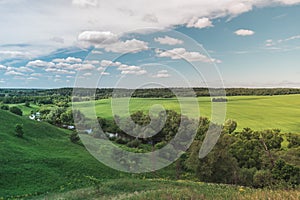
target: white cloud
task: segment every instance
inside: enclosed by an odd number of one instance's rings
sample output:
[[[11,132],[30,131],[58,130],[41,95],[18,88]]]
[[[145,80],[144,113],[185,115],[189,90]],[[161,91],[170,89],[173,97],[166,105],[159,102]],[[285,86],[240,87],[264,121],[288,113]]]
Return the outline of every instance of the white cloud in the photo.
[[[131,65],[131,66],[125,64],[121,64],[118,68],[119,71],[121,71],[121,74],[129,74],[138,75],[142,75],[147,73],[147,71],[138,66]]]
[[[183,44],[183,41],[178,39],[167,36],[163,37],[159,37],[154,39],[155,42],[159,42],[161,44],[174,45]]]
[[[105,47],[105,50],[109,52],[122,53],[129,53],[127,52],[135,53],[149,49],[148,48],[148,43],[146,43],[146,42],[134,39],[130,40],[122,41],[120,41],[112,44]]]
[[[213,27],[213,25],[209,18],[206,17],[197,19],[198,18],[193,17],[195,18],[193,18],[187,23],[187,27],[191,28],[192,27],[202,29],[202,28]]]
[[[34,77],[28,77],[27,80],[38,80],[38,78]]]
[[[109,60],[102,60],[100,64],[102,67],[115,66],[119,66],[122,64],[119,62],[113,62]]]
[[[103,46],[118,42],[119,41],[119,37],[115,34],[109,31],[102,31],[104,32],[96,31],[85,31],[81,33],[80,33],[78,37],[78,40],[84,42],[88,43],[86,44],[91,44],[97,46]]]
[[[30,76],[39,77],[43,76],[42,75],[41,73],[33,73],[31,74],[30,75]]]
[[[75,64],[74,66],[73,64],[73,69],[77,69],[75,70],[79,71],[91,70],[95,69],[95,66],[91,64]]]
[[[92,76],[92,73],[88,72],[89,73],[84,73],[83,76]]]
[[[53,67],[56,65],[52,62],[47,62],[40,60],[36,60],[28,62],[26,66],[30,67],[34,67],[45,68]]]
[[[108,72],[102,72],[99,74],[104,75],[110,75],[110,73]]]
[[[216,59],[210,58],[198,52],[190,52],[188,51],[184,48],[175,48],[175,49],[164,51],[158,50],[157,48],[156,52],[158,57],[168,57],[172,59],[184,59],[191,62],[192,61],[198,61],[208,63],[214,62],[219,63],[222,61]]]
[[[234,33],[239,36],[250,36],[255,34],[255,32],[251,30],[244,29],[240,29],[234,32]]]
[[[61,63],[81,63],[82,61],[82,59],[73,57],[67,57],[69,58],[64,59],[66,58],[60,58],[52,60],[52,62]]]
[[[0,70],[6,70],[8,68],[5,66],[0,64]]]
[[[297,35],[290,37],[284,40],[284,41],[288,41],[298,39],[300,39],[300,35]]]
[[[98,0],[72,0],[72,4],[76,6],[83,7],[94,7],[98,6],[98,2],[99,4]]]
[[[12,70],[13,71],[9,71],[5,72],[5,75],[20,76],[24,76],[24,74],[23,73]]]
[[[46,73],[47,72],[59,74],[75,74],[76,72],[63,69],[49,68],[45,69]]]
[[[103,32],[95,31],[83,31],[78,37],[78,41],[82,42],[83,46],[93,46],[97,48],[103,48],[108,52],[122,53],[131,52],[133,53],[149,49],[146,42],[135,39],[123,41],[121,41],[117,35],[111,32],[107,31]]]
[[[83,0],[63,1],[53,0],[51,6],[47,3],[43,3],[36,1],[30,4],[31,9],[28,9],[28,2],[12,0],[7,3],[1,3],[1,10],[0,17],[7,20],[2,20],[0,25],[6,28],[1,30],[0,44],[18,44],[30,41],[34,44],[44,44],[44,46],[39,48],[44,50],[47,45],[52,49],[69,46],[73,45],[76,40],[79,33],[84,30],[107,30],[113,33],[120,33],[129,31],[136,32],[141,28],[154,26],[161,30],[173,27],[179,25],[187,25],[193,18],[197,20],[190,25],[201,27],[201,19],[207,18],[212,19],[231,16],[235,16],[249,11],[256,7],[274,6],[279,4],[286,5],[291,5],[298,4],[300,0],[256,0],[250,1],[242,0],[236,0],[220,1],[214,0],[210,1],[204,0],[190,0],[186,1],[170,0],[155,2],[152,0],[142,0],[144,1],[132,0],[123,1],[115,0],[106,1],[94,0]],[[58,42],[54,42],[48,38],[58,37],[64,39],[64,43]]]
[[[35,71],[27,67],[22,66],[24,67],[21,67],[15,69],[20,72],[25,72],[23,73],[28,72],[33,72]]]
[[[157,72],[158,73],[152,76],[154,78],[166,78],[170,77],[170,75],[167,70],[161,70]]]
[[[276,0],[276,2],[278,2],[284,5],[291,5],[300,3],[300,0]]]

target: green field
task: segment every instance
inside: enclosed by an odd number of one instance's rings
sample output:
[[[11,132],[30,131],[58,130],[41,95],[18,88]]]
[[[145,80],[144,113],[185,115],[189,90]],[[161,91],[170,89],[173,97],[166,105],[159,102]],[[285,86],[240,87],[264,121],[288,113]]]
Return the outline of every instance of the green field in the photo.
[[[271,129],[275,128],[280,129],[283,133],[287,132],[300,133],[300,95],[285,95],[281,96],[240,96],[228,97],[226,117],[237,121],[238,125],[238,130],[241,130],[242,128],[249,127],[255,130]],[[170,109],[180,111],[180,107],[177,99],[141,98],[135,98],[130,100],[130,112],[134,112],[140,110],[147,112],[152,105],[158,104],[164,106],[165,109]],[[96,115],[103,118],[112,118],[111,99],[103,99],[95,102]],[[211,111],[211,99],[208,97],[199,97],[198,99],[201,116],[205,116],[210,118]],[[186,98],[183,103],[187,109],[190,117],[196,116],[195,109],[189,98]],[[92,102],[84,102],[82,103],[76,103],[87,115],[92,116],[93,110],[89,107]],[[121,116],[126,114],[125,108],[120,106],[120,111],[115,113]],[[127,99],[117,99],[117,101],[124,101]]]
[[[13,114],[7,111],[0,110],[0,161],[1,165],[0,170],[0,199],[14,198],[19,196],[28,197],[48,192],[57,191],[62,191],[75,188],[85,187],[89,184],[85,176],[94,176],[106,179],[119,178],[120,173],[105,166],[95,159],[80,145],[71,143],[68,136],[69,132],[65,130],[59,129],[47,123],[33,121]],[[16,138],[14,129],[16,124],[23,124],[24,130],[24,138]]]

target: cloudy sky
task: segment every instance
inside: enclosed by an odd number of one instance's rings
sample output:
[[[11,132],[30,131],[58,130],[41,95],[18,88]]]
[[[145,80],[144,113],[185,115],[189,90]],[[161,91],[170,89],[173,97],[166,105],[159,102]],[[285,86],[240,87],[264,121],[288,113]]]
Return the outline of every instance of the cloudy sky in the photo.
[[[300,87],[300,22],[300,0],[212,0],[208,1],[200,0],[167,0],[158,2],[147,0],[108,1],[98,0],[47,0],[43,1],[27,0],[0,0],[0,87],[18,87],[45,88],[79,86],[116,87],[190,86],[219,86],[223,84],[227,87]]]

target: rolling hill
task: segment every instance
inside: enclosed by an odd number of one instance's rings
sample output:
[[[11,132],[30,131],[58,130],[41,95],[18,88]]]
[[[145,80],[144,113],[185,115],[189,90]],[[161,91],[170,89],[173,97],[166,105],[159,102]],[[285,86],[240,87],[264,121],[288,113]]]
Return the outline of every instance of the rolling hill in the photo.
[[[0,199],[29,196],[56,191],[63,191],[76,188],[85,187],[89,181],[85,176],[94,176],[103,179],[111,179],[120,177],[120,173],[103,165],[95,159],[81,146],[77,144],[71,143],[68,136],[69,132],[65,130],[59,129],[47,123],[34,121],[13,114],[6,111],[0,110],[0,161],[1,165],[0,170]],[[23,124],[24,138],[19,138],[15,136],[14,130],[16,124]]]

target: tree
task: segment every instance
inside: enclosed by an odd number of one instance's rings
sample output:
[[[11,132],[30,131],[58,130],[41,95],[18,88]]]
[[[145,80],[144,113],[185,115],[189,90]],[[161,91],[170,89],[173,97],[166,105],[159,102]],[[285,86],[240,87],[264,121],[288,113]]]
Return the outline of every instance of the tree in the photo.
[[[23,114],[21,109],[15,106],[14,106],[9,109],[11,113],[13,113],[17,115],[22,116]]]
[[[77,132],[73,132],[70,136],[70,140],[72,143],[76,143],[80,141],[80,137],[79,137]]]
[[[28,101],[26,101],[25,104],[26,107],[30,107],[30,102]]]
[[[5,104],[1,105],[1,109],[4,110],[9,110],[9,106],[7,105],[3,105]]]
[[[230,134],[234,132],[236,130],[237,126],[237,122],[233,120],[229,119],[227,119],[224,124],[223,128],[225,132],[226,133]]]
[[[18,137],[22,138],[24,134],[23,127],[23,125],[19,124],[17,124],[15,128],[15,135]]]

